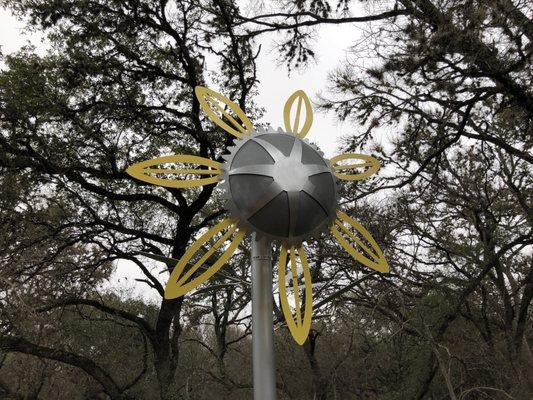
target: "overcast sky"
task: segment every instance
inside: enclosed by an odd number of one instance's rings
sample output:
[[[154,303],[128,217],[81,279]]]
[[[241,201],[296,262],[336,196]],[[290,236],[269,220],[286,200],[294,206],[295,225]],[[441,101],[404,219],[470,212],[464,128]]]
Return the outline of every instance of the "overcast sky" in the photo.
[[[315,44],[315,50],[318,55],[316,61],[303,71],[293,71],[289,76],[286,67],[278,65],[273,44],[273,36],[265,37],[261,40],[262,48],[258,62],[259,94],[257,102],[267,110],[263,120],[270,123],[275,127],[283,125],[282,114],[283,106],[286,100],[295,90],[302,89],[313,99],[325,87],[328,72],[333,71],[345,57],[345,50],[354,40],[358,34],[356,27],[346,25],[342,27],[332,25],[321,28],[317,33],[317,40]],[[36,46],[40,53],[44,53],[46,46],[44,38],[37,33],[27,33],[24,28],[24,22],[19,21],[7,11],[0,8],[0,45],[4,54],[16,51],[29,42]],[[328,157],[335,155],[339,137],[349,129],[349,125],[339,125],[333,116],[322,115],[315,112],[314,117],[314,122],[308,137],[312,141],[317,143]]]
[[[262,51],[258,60],[259,95],[257,99],[258,104],[264,107],[266,111],[264,121],[269,123],[276,128],[283,125],[283,116],[282,112],[285,101],[295,90],[302,89],[314,100],[319,92],[325,89],[328,72],[334,70],[345,57],[348,46],[356,40],[359,33],[357,27],[347,25],[342,27],[330,25],[317,30],[315,48],[317,56],[316,61],[303,71],[293,71],[289,76],[285,67],[278,64],[273,46],[273,37],[265,37],[261,39]],[[24,31],[24,22],[19,21],[7,11],[0,8],[0,45],[4,54],[16,51],[29,42],[38,48],[39,53],[44,53],[46,48],[46,42],[42,35],[35,33],[30,34]],[[315,111],[313,125],[307,138],[318,144],[328,158],[336,154],[339,138],[350,131],[350,124],[339,124],[333,116],[320,114]],[[150,296],[146,291],[146,286],[139,287],[134,281],[135,277],[142,277],[131,270],[134,266],[127,263],[119,263],[113,280],[120,283],[121,287],[130,289],[132,295]]]

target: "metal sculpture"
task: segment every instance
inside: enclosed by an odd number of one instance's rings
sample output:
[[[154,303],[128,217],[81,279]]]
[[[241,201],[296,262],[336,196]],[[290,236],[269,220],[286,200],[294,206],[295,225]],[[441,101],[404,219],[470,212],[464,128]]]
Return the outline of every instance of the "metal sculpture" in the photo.
[[[311,328],[312,300],[311,274],[302,242],[329,229],[340,245],[358,262],[377,271],[385,273],[390,269],[381,249],[369,232],[355,220],[338,209],[337,193],[338,180],[356,181],[368,178],[380,168],[379,161],[367,155],[350,153],[339,155],[327,161],[319,150],[304,139],[312,125],[313,116],[310,100],[301,89],[290,96],[284,107],[284,130],[256,129],[240,107],[215,91],[199,86],[194,90],[202,109],[215,124],[237,138],[223,164],[206,158],[190,155],[171,155],[137,163],[127,169],[127,173],[139,180],[156,185],[174,188],[189,188],[221,182],[230,215],[203,234],[188,249],[173,269],[165,289],[165,299],[180,297],[200,285],[216,273],[229,259],[248,233],[254,233],[253,248],[253,271],[261,282],[252,297],[258,299],[254,307],[254,342],[256,325],[262,327],[272,325],[272,315],[257,315],[271,312],[271,288],[265,292],[270,269],[270,240],[281,244],[278,270],[280,302],[288,327],[295,341],[302,346]],[[265,363],[254,364],[254,383],[257,369],[273,369],[273,361],[264,357],[266,348],[272,347],[272,337],[260,336],[266,342],[258,345]],[[274,391],[272,372],[268,378],[261,377],[263,384],[258,391],[262,393]],[[292,284],[294,314],[291,305],[287,280]],[[303,282],[303,302],[300,298],[300,282]],[[270,394],[260,398],[270,399],[275,396]],[[288,264],[290,279],[286,280]],[[213,263],[205,268],[207,260]],[[187,179],[196,175],[198,179]]]
[[[335,217],[337,205],[336,191],[337,185],[333,170],[318,150],[299,137],[288,132],[258,129],[245,138],[237,140],[230,154],[224,157],[228,160],[221,168],[225,171],[221,176],[230,214],[242,224],[248,232],[256,232],[258,236],[288,244],[297,244],[327,229]]]

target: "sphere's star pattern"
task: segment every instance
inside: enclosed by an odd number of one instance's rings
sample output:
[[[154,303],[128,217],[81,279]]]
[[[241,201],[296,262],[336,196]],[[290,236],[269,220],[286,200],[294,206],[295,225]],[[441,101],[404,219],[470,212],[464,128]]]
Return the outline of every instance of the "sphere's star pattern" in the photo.
[[[227,186],[230,210],[238,219],[247,223],[252,230],[272,238],[298,242],[303,240],[325,228],[335,215],[336,201],[335,202],[336,182],[331,168],[318,151],[298,137],[287,133],[269,132],[256,135],[238,143],[228,160],[228,173],[229,182]]]

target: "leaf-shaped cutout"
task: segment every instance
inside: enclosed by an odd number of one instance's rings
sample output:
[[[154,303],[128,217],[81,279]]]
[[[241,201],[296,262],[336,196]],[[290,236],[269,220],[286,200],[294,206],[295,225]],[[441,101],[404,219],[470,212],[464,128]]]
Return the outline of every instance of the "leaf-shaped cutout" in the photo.
[[[250,133],[253,129],[253,125],[242,109],[236,104],[226,97],[217,92],[202,86],[196,86],[195,93],[202,109],[214,123],[229,133],[239,138],[244,134]],[[236,119],[228,112],[224,106],[233,112],[240,121]]]
[[[313,112],[309,98],[303,90],[298,90],[292,94],[286,102],[284,108],[284,120],[285,130],[301,137],[305,137],[311,127],[313,120]],[[302,118],[302,104],[304,107],[305,119]]]
[[[331,228],[331,231],[343,248],[356,260],[366,266],[380,272],[385,273],[389,273],[389,266],[380,247],[369,232],[360,224],[352,218],[342,212],[338,211],[336,220]],[[358,233],[364,240],[364,241],[357,235]]]
[[[223,171],[220,163],[206,158],[190,155],[172,155],[160,157],[137,163],[129,167],[126,172],[135,178],[151,184],[167,187],[176,188],[187,188],[201,186],[215,183],[220,180],[220,175]],[[208,177],[199,179],[178,179],[181,178],[186,178],[191,175],[203,176],[208,175]],[[165,168],[164,166],[170,164],[177,165],[177,168]],[[189,167],[183,167],[189,165]]]
[[[287,325],[294,339],[299,345],[303,345],[307,338],[311,325],[313,300],[312,295],[312,287],[310,270],[304,250],[301,246],[296,249],[292,245],[289,249],[283,244],[280,251],[279,266],[279,275],[278,282],[280,294],[280,301]],[[290,252],[290,267],[292,278],[293,290],[295,309],[295,315],[294,317],[288,299],[286,283],[287,252]],[[303,270],[303,275],[305,288],[304,293],[304,307],[302,311],[299,289],[296,252]]]
[[[362,180],[367,178],[379,170],[381,166],[380,162],[375,158],[364,154],[349,153],[338,155],[330,159],[330,164],[334,169],[335,176],[343,180],[349,180],[353,181]],[[355,163],[343,164],[340,162],[346,160],[350,160],[359,161]],[[359,169],[363,170],[358,173],[347,173],[346,170],[357,170]]]
[[[166,299],[171,299],[179,297],[185,294],[200,285],[215,274],[229,259],[242,241],[245,235],[245,231],[238,229],[237,224],[233,219],[225,219],[210,229],[192,244],[186,251],[173,270],[166,285],[164,295]],[[216,259],[215,254],[219,249],[223,253]],[[221,247],[230,239],[229,245],[225,248]],[[210,266],[204,267],[208,261],[214,261]],[[194,264],[185,272],[185,268],[190,263]],[[203,271],[198,275],[195,273],[200,270]],[[208,244],[209,241],[215,242],[212,244]]]

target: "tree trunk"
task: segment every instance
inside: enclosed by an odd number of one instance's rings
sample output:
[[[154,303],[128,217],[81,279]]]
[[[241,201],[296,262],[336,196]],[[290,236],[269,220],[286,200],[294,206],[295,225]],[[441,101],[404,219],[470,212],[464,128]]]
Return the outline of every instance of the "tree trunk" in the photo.
[[[312,382],[314,395],[313,399],[318,400],[327,400],[327,380],[323,376],[319,365],[315,355],[316,341],[319,335],[316,331],[311,330],[307,339],[303,346],[304,351],[310,365],[312,374]]]
[[[163,300],[156,325],[154,343],[154,365],[158,381],[161,400],[169,400],[171,397],[171,391],[178,362],[179,354],[179,347],[177,342],[180,334],[179,318],[184,297],[180,297],[172,300]],[[174,322],[174,329],[172,332],[172,325]]]
[[[30,342],[22,338],[14,337],[0,337],[0,349],[4,351],[10,351],[33,355],[39,357],[64,363],[81,369],[101,384],[104,390],[112,400],[124,400],[121,388],[115,382],[108,372],[103,369],[90,359],[82,356],[59,349],[54,349],[38,345]]]

